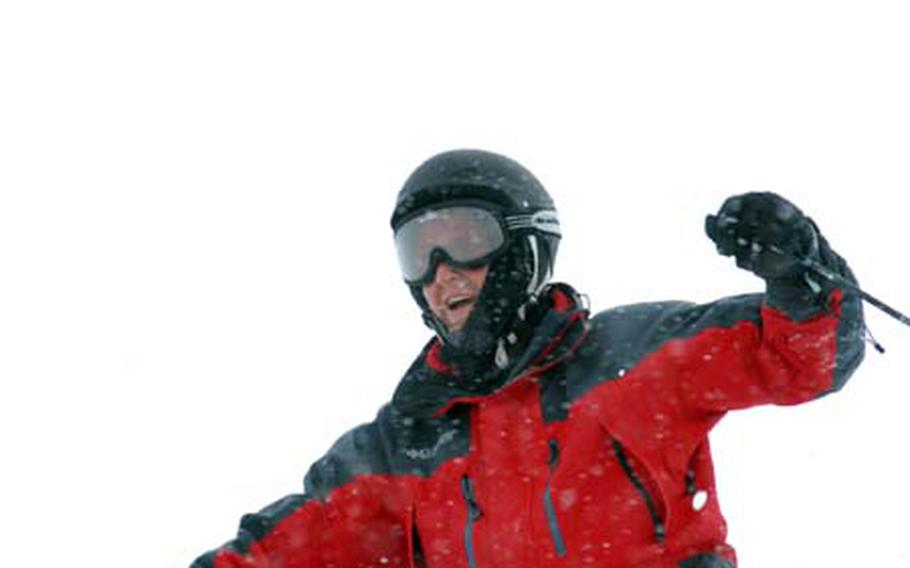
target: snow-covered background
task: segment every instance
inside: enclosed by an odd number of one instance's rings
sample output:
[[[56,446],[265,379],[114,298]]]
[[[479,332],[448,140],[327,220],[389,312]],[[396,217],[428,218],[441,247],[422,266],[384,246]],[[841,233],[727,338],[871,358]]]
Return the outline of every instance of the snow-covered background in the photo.
[[[906,196],[910,186],[910,10],[904,2],[535,2],[337,2],[330,3],[163,0],[152,2],[10,0],[0,5],[0,454],[0,529],[3,566],[180,567],[233,535],[240,516],[299,488],[302,475],[341,433],[373,416],[429,334],[399,277],[387,219],[398,187],[419,161],[443,149],[478,146],[511,155],[535,171],[557,200],[565,231],[556,276],[590,295],[595,309],[656,298],[703,300],[762,288],[760,282],[717,255],[702,231],[702,219],[732,193],[769,189],[788,196],[812,216],[872,293],[910,311]],[[889,354],[873,353],[842,394],[799,408],[764,408],[730,415],[712,437],[724,510],[744,567],[910,566],[907,547],[910,330],[869,307],[868,323]]]

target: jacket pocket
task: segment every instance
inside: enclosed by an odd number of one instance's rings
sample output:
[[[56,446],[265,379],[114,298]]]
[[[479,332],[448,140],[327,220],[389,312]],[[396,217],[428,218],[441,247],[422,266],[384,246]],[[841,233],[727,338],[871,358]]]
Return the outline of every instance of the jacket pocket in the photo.
[[[467,509],[467,516],[464,531],[463,541],[469,568],[478,568],[474,543],[474,524],[480,518],[481,512],[477,504],[472,481],[470,477],[466,474],[461,477],[461,488]]]
[[[613,445],[614,453],[622,469],[640,495],[647,509],[652,521],[654,528],[654,535],[657,542],[662,543],[666,540],[666,527],[664,519],[661,517],[658,506],[653,494],[644,483],[642,478],[634,467],[626,451],[618,441],[614,440]]]
[[[551,487],[554,474],[559,461],[559,448],[556,438],[549,439],[549,473],[544,492],[544,508],[546,515],[550,533],[554,545],[555,551],[558,557],[564,557],[566,554],[565,542],[559,526],[558,520],[552,498]]]

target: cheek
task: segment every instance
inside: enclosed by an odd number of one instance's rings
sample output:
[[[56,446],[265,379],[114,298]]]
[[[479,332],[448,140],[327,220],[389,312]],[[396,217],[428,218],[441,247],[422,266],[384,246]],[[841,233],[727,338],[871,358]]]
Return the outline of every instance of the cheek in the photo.
[[[439,294],[437,287],[432,284],[428,285],[425,285],[422,289],[423,296],[425,300],[430,307],[435,309],[438,303]]]

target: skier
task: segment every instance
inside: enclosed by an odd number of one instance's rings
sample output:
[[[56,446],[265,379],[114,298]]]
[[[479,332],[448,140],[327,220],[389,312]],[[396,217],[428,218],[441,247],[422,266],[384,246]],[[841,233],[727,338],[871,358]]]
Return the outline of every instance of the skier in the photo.
[[[400,192],[391,221],[403,277],[435,336],[423,349],[375,420],[346,433],[307,473],[304,494],[291,495],[243,519],[236,539],[196,560],[192,568],[409,566],[486,568],[586,566],[680,568],[730,568],[736,565],[717,498],[707,433],[727,411],[767,403],[792,406],[840,389],[864,357],[864,329],[860,300],[854,292],[813,277],[797,259],[809,258],[855,283],[846,263],[833,252],[813,222],[791,203],[773,193],[749,193],[727,199],[717,215],[706,216],[705,229],[720,253],[766,280],[766,293],[735,296],[702,305],[679,302],[648,303],[615,308],[590,317],[582,297],[567,284],[549,283],[562,230],[552,201],[534,175],[510,158],[483,151],[458,150],[431,157],[410,176]]]

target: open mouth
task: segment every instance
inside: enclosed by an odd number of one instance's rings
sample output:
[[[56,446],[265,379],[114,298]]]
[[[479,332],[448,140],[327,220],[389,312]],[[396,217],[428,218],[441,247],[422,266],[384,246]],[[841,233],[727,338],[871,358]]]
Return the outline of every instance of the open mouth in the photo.
[[[474,303],[474,296],[457,296],[446,301],[446,305],[447,309],[451,311],[455,311],[470,305]]]

